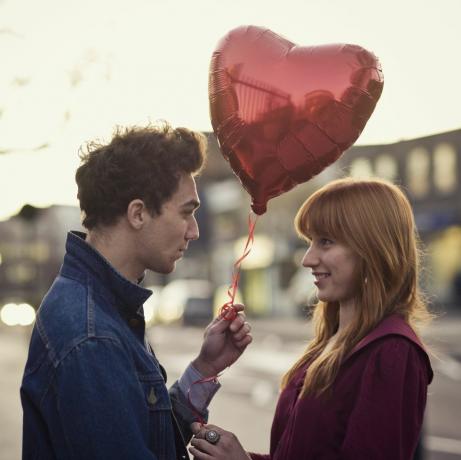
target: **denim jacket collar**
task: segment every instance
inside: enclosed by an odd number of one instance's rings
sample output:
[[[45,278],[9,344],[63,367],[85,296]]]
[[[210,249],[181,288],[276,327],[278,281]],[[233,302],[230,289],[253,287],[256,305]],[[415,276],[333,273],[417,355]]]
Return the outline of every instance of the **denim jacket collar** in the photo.
[[[142,312],[141,307],[153,292],[140,286],[130,281],[123,276],[96,250],[85,241],[86,234],[78,231],[72,231],[67,234],[66,249],[66,253],[61,271],[62,275],[74,278],[90,278],[101,288],[105,290],[112,298],[120,309],[131,315]]]

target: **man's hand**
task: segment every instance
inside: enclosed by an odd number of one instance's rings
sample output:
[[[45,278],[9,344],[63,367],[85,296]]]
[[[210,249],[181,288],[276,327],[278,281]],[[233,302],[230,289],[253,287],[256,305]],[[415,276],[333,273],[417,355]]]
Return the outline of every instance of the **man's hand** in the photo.
[[[204,333],[204,340],[198,357],[192,363],[195,368],[205,377],[213,376],[218,374],[231,365],[238,359],[245,349],[252,342],[252,336],[250,335],[251,327],[245,320],[245,316],[243,312],[245,306],[235,303],[234,307],[238,313],[235,319],[231,321],[226,320],[219,316],[212,321],[207,327]]]

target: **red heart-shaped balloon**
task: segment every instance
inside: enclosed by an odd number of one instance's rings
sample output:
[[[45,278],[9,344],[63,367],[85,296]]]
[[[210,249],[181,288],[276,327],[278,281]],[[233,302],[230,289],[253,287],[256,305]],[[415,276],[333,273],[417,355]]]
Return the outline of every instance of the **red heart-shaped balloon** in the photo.
[[[252,208],[257,215],[265,213],[268,200],[311,178],[333,162],[356,141],[373,111],[382,91],[384,81],[380,63],[374,54],[357,45],[340,44],[306,47],[300,47],[267,29],[254,26],[243,26],[229,32],[219,43],[212,57],[209,76],[209,94],[211,121],[222,152],[252,198]]]

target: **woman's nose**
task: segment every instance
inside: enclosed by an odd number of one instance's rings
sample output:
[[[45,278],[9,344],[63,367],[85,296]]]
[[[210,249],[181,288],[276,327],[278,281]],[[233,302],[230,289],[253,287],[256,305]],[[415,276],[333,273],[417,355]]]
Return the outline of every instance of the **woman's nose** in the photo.
[[[318,258],[311,245],[306,251],[302,260],[302,265],[307,268],[315,267],[318,263]]]

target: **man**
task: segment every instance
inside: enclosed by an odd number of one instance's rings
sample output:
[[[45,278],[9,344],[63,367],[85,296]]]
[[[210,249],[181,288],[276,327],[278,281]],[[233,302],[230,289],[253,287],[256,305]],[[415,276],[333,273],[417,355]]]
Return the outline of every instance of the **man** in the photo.
[[[191,242],[200,236],[194,213],[199,204],[194,177],[204,165],[206,145],[203,135],[182,128],[174,129],[165,125],[160,127],[136,128],[118,131],[108,145],[90,145],[76,174],[79,201],[87,234],[70,231],[66,244],[66,254],[59,274],[43,301],[37,315],[21,389],[21,396],[24,413],[23,430],[23,459],[157,459],[168,460],[188,458],[185,445],[191,438],[190,424],[200,419],[207,420],[207,405],[220,385],[211,378],[236,361],[252,339],[240,305],[235,307],[241,312],[233,321],[216,318],[206,329],[200,353],[169,391],[165,387],[166,375],[145,338],[143,304],[152,292],[138,285],[146,269],[165,274],[171,273]]]

